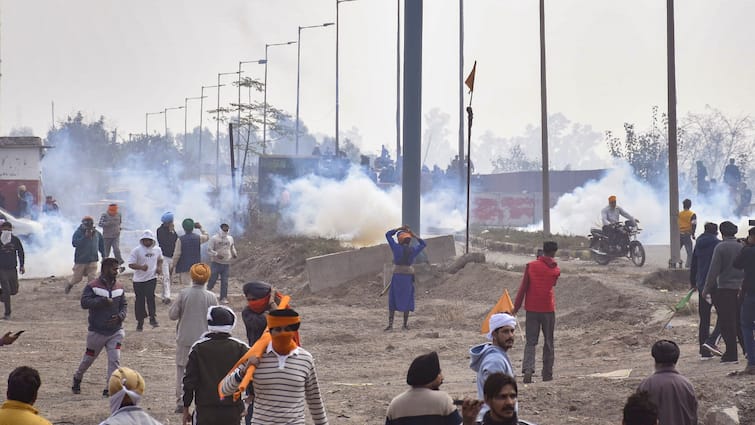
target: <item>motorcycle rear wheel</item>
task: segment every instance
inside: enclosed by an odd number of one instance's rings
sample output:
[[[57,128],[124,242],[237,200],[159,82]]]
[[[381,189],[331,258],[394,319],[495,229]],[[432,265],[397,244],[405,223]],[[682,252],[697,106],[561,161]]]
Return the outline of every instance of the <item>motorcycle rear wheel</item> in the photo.
[[[632,261],[637,267],[641,267],[644,265],[646,258],[645,249],[639,241],[631,241],[629,245],[629,256]]]

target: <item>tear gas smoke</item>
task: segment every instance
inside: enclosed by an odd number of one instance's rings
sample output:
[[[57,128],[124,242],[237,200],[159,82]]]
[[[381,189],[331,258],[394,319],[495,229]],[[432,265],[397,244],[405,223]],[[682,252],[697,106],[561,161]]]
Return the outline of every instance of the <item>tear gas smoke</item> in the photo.
[[[356,167],[352,167],[344,180],[340,181],[329,179],[314,175],[310,175],[288,182],[281,183],[280,191],[285,190],[289,192],[290,204],[281,211],[285,228],[289,233],[338,239],[355,246],[366,246],[384,242],[384,233],[389,229],[401,226],[401,187],[393,186],[386,190],[380,188]],[[464,212],[459,210],[456,205],[458,196],[449,191],[436,191],[421,198],[421,213],[422,233],[431,228],[449,229],[452,231],[464,229]]]
[[[177,234],[183,234],[180,223],[186,217],[202,223],[204,229],[211,235],[217,232],[220,224],[224,222],[231,224],[231,235],[244,232],[240,214],[234,222],[234,193],[230,186],[230,176],[221,176],[221,192],[215,193],[211,184],[196,179],[196,174],[176,161],[164,160],[164,167],[158,170],[143,169],[141,158],[132,156],[122,161],[114,160],[112,164],[81,164],[76,154],[66,147],[70,144],[62,144],[48,152],[42,162],[44,192],[55,197],[60,207],[60,216],[40,214],[40,222],[44,227],[43,235],[37,235],[25,246],[27,253],[27,277],[42,277],[54,275],[70,275],[73,262],[72,236],[84,215],[93,216],[96,225],[110,202],[116,202],[123,217],[121,237],[121,253],[125,260],[131,250],[138,242],[138,236],[145,229],[155,230],[160,224],[160,216],[167,211],[174,212]],[[247,201],[245,196],[240,196],[238,202],[237,211],[247,211]],[[91,165],[106,165],[97,169]]]

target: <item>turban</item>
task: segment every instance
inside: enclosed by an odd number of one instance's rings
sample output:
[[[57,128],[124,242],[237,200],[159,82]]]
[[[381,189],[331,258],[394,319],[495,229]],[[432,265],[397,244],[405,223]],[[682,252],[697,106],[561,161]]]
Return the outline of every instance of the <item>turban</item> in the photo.
[[[231,333],[235,325],[236,318],[235,314],[231,308],[223,305],[219,306],[211,306],[208,310],[207,316],[208,330],[209,332],[218,333]]]
[[[110,403],[111,413],[115,413],[121,406],[125,398],[128,397],[134,405],[138,405],[145,390],[145,382],[143,378],[138,372],[126,367],[118,367],[109,378],[108,389],[110,396]]]
[[[265,282],[254,281],[244,284],[243,289],[243,293],[248,296],[258,299],[263,298],[270,294],[271,290],[271,285]]]
[[[512,328],[512,329],[516,327],[516,318],[506,313],[498,313],[492,315],[489,320],[489,331],[487,335],[487,340],[492,340],[492,333],[496,330],[502,327],[507,326]]]
[[[161,222],[164,223],[172,223],[174,220],[174,216],[172,212],[165,212],[161,217]]]
[[[616,198],[617,199],[615,195],[611,195],[610,197],[609,195],[608,201],[611,202],[616,202]]]
[[[735,236],[738,230],[738,228],[736,225],[729,221],[724,221],[719,225],[719,229],[722,235],[726,237],[727,236],[732,237],[730,236]]]
[[[187,218],[182,221],[182,226],[185,232],[188,233],[192,233],[194,228],[194,223],[193,219],[189,218]]]
[[[408,385],[415,386],[423,386],[429,384],[437,378],[441,371],[437,352],[434,351],[428,354],[416,357],[411,364],[407,373],[406,381]]]
[[[678,346],[675,342],[668,340],[659,340],[652,346],[651,353],[657,364],[676,364],[680,355],[680,351]]]
[[[192,281],[199,284],[203,284],[207,282],[210,276],[211,271],[209,265],[202,263],[195,263],[190,269],[190,273]]]
[[[267,318],[267,325],[269,329],[280,327],[287,327],[285,326],[300,324],[300,318],[297,312],[291,309],[280,309],[278,310],[274,310],[268,313]]]

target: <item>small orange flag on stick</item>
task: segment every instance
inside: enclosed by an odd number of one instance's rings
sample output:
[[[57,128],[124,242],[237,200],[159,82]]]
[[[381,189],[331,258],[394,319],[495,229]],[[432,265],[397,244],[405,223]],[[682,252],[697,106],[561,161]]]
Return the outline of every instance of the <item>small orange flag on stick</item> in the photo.
[[[481,326],[481,333],[486,335],[489,331],[489,322],[490,318],[493,314],[500,313],[507,313],[511,314],[514,309],[514,305],[507,289],[504,289],[503,295],[499,299],[495,305],[486,316]]]
[[[473,67],[473,68],[468,77],[466,78],[465,83],[468,88],[469,88],[470,92],[473,92],[474,88],[474,83],[476,71],[476,62],[475,60]]]

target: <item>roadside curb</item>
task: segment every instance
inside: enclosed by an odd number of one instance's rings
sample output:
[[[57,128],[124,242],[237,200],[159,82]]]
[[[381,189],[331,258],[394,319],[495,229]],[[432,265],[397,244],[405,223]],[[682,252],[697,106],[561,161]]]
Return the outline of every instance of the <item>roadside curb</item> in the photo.
[[[490,251],[511,253],[529,255],[535,255],[540,247],[535,247],[528,245],[506,242],[496,241],[475,236],[470,236],[470,244],[476,247],[485,249]],[[591,260],[591,253],[589,249],[559,249],[558,254],[558,258],[565,259],[570,259]],[[454,239],[458,242],[464,242],[464,235],[459,234],[455,234]]]

